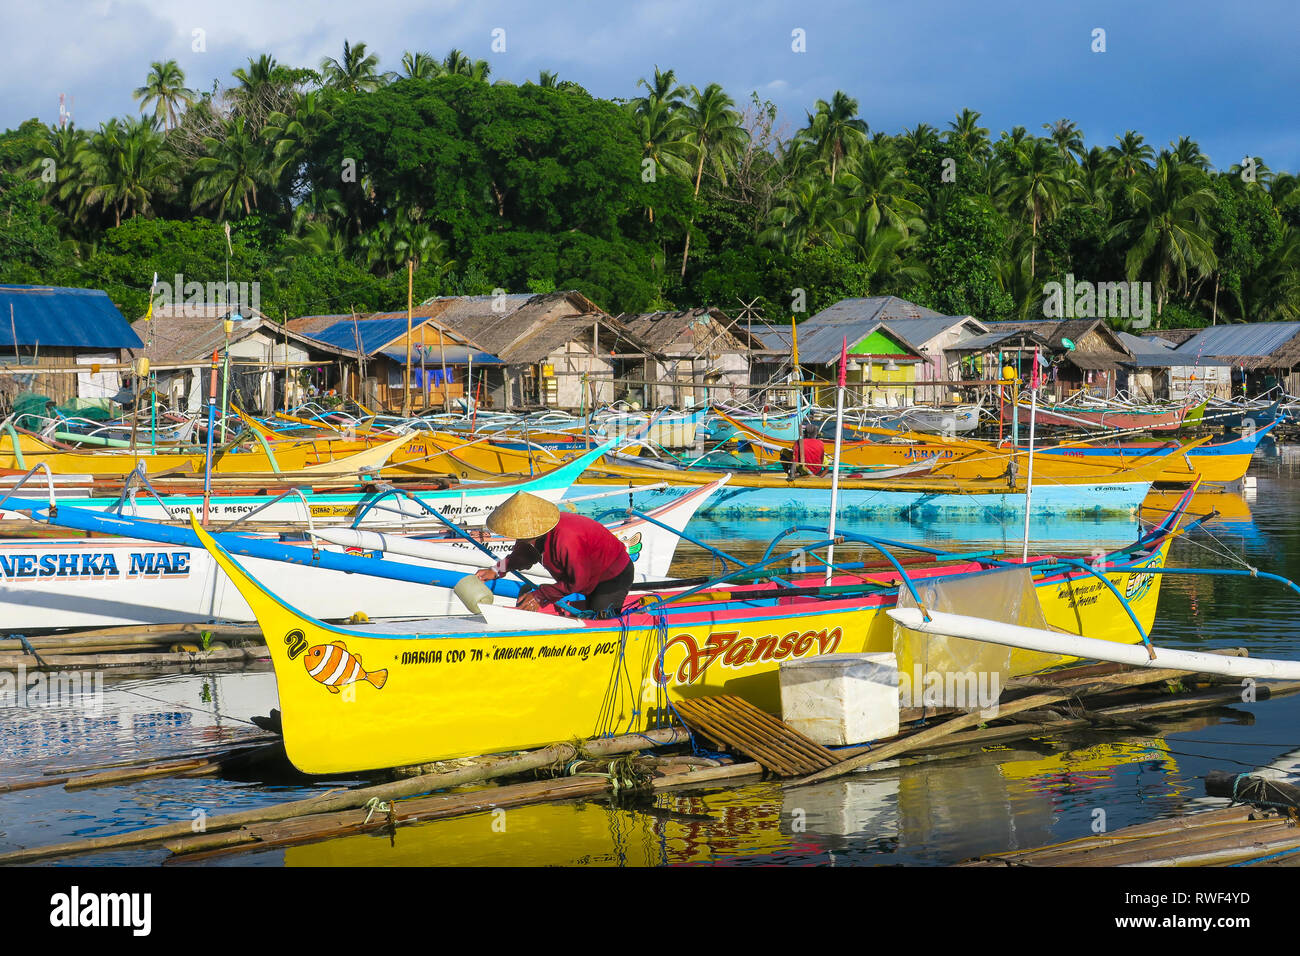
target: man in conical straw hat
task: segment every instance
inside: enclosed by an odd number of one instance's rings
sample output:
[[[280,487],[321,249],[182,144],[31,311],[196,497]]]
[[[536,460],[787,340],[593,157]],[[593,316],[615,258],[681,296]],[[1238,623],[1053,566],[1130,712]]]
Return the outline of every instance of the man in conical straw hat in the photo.
[[[559,510],[553,503],[526,492],[516,492],[486,519],[486,527],[492,533],[517,540],[514,549],[494,567],[477,571],[478,577],[486,583],[510,571],[523,571],[539,562],[555,581],[520,596],[516,606],[526,610],[539,610],[572,593],[585,594],[585,601],[569,602],[580,608],[604,616],[615,616],[621,612],[634,578],[633,564],[623,543],[601,524],[590,518]]]

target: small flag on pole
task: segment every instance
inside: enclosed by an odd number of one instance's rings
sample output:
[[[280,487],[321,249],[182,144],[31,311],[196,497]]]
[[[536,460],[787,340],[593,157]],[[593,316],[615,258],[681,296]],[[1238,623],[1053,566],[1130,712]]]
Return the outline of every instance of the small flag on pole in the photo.
[[[843,341],[838,373],[838,386],[843,389],[846,384],[847,362],[847,338],[845,337]]]
[[[151,321],[154,302],[154,295],[157,284],[157,274],[155,271],[150,289],[148,305],[146,315],[144,321]]]

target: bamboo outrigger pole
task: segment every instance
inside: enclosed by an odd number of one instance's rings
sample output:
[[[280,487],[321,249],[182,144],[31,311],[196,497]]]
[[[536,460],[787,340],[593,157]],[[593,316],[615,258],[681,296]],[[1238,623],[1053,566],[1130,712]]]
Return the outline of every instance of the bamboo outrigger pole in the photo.
[[[411,386],[412,336],[413,263],[413,259],[408,259],[408,298],[407,317],[406,358],[404,384],[404,396],[402,408],[402,414],[405,418],[410,416],[411,408],[410,392]]]
[[[838,373],[838,381],[836,399],[836,425],[832,469],[830,513],[827,532],[827,537],[833,542],[827,549],[825,584],[830,586],[834,571],[834,541],[836,529],[841,451],[844,401],[847,366],[847,336],[843,341]]]
[[[802,382],[803,377],[800,366],[797,336],[797,326],[793,313],[791,317],[792,341],[792,357],[794,373],[794,381],[797,385]],[[796,387],[795,398],[796,396],[796,410],[801,406],[800,398],[801,394],[800,389]]]
[[[1031,410],[1029,425],[1029,438],[1027,472],[1025,491],[1025,517],[1022,550],[1022,561],[1028,561],[1030,520],[1036,429],[1036,416],[1037,396],[1040,383],[1039,356],[1038,349],[1034,350],[1030,380]]]
[[[214,349],[211,362],[210,388],[208,406],[208,424],[206,436],[205,470],[203,508],[203,525],[208,525],[211,487],[212,461],[212,452],[215,424],[218,359],[218,350]]]

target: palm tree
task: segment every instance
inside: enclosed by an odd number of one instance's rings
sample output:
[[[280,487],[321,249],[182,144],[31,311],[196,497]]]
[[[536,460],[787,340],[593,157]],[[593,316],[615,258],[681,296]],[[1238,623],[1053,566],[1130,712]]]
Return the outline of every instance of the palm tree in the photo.
[[[733,101],[718,83],[711,83],[703,92],[692,86],[689,104],[684,109],[685,141],[693,147],[697,155],[694,196],[698,197],[706,164],[725,183],[727,170],[732,168],[738,151],[748,136],[741,123],[742,118]],[[690,244],[690,232],[688,228],[680,274],[684,277]]]
[[[770,226],[760,234],[759,240],[789,253],[798,251],[807,246],[823,246],[838,247],[844,244],[846,231],[850,225],[845,216],[844,208],[837,195],[837,190],[823,177],[805,177],[795,181],[777,196],[777,203],[769,213]]]
[[[536,85],[541,88],[552,89],[558,88],[559,84],[559,79],[557,74],[553,72],[541,70]]]
[[[1274,177],[1274,173],[1264,162],[1261,157],[1243,157],[1242,162],[1235,164],[1229,169],[1229,173],[1245,182],[1242,176],[1249,162],[1250,176],[1250,182],[1258,184],[1267,190]]]
[[[1041,314],[1042,287],[1031,274],[1031,263],[1034,244],[1030,235],[1024,230],[1023,225],[1017,225],[1010,233],[997,261],[998,284],[1013,302],[1013,317],[1018,320],[1027,320]]]
[[[1149,169],[1155,154],[1153,148],[1144,142],[1144,137],[1132,130],[1127,130],[1123,137],[1116,137],[1120,147],[1109,147],[1115,162],[1115,176],[1121,179],[1131,179],[1145,169]]]
[[[1055,215],[1069,188],[1077,185],[1077,181],[1066,179],[1060,154],[1051,140],[1035,138],[1022,145],[1017,153],[1020,169],[1009,185],[1010,208],[1021,212],[1031,223],[1030,280],[1036,278],[1036,249],[1039,223]]]
[[[46,199],[53,204],[56,200],[61,205],[63,214],[71,221],[76,222],[83,217],[86,207],[84,196],[91,184],[87,182],[84,166],[89,156],[90,136],[73,125],[63,126],[52,125],[44,129],[41,145],[35,152],[25,172],[32,177],[40,177],[45,175],[49,160],[53,160],[55,179],[46,186]]]
[[[1154,277],[1157,299],[1157,315],[1161,313],[1176,280],[1179,289],[1186,288],[1193,274],[1202,277],[1209,275],[1217,265],[1212,232],[1205,217],[1217,203],[1216,195],[1193,170],[1181,165],[1166,154],[1158,158],[1154,169],[1148,169],[1135,180],[1131,194],[1133,215],[1112,227],[1111,236],[1129,244],[1125,262],[1129,279],[1134,281],[1143,271]]]
[[[1300,317],[1300,232],[1283,222],[1279,242],[1268,255],[1263,257],[1259,268],[1243,278],[1239,302],[1240,314],[1243,320],[1264,321],[1293,321]]]
[[[1044,123],[1042,128],[1049,131],[1049,137],[1055,144],[1063,159],[1067,160],[1080,159],[1085,155],[1085,144],[1080,130],[1073,121],[1063,118],[1052,123]]]
[[[443,72],[442,65],[429,54],[424,52],[413,53],[408,51],[404,53],[401,62],[404,76],[413,79],[429,79],[439,75]]]
[[[829,103],[822,100],[817,101],[815,114],[808,114],[808,126],[797,135],[812,146],[814,155],[823,162],[829,162],[832,185],[835,181],[838,167],[845,156],[865,142],[868,127],[864,120],[857,118],[858,102],[841,91],[836,91]]]
[[[662,72],[656,67],[653,84],[642,77],[637,84],[646,88],[648,94],[628,102],[628,108],[636,122],[643,150],[643,159],[652,159],[656,176],[665,171],[689,180],[691,173],[691,164],[689,160],[695,152],[686,138],[685,116],[682,107],[683,90],[675,84],[675,71]],[[648,207],[649,221],[654,222],[654,207]]]
[[[922,262],[909,255],[917,237],[869,216],[859,214],[848,244],[858,262],[862,264],[871,294],[882,294],[885,289],[897,292],[928,277],[930,271]]]
[[[466,76],[486,83],[491,71],[490,64],[484,60],[470,60],[461,50],[453,49],[447,55],[442,64],[443,70],[446,74]]]
[[[943,134],[943,140],[949,144],[955,144],[971,157],[979,159],[987,155],[990,149],[988,138],[989,130],[978,125],[982,113],[965,108],[949,124],[950,130]]]
[[[357,93],[374,91],[383,85],[384,79],[377,69],[378,61],[377,55],[366,53],[366,44],[362,42],[353,46],[345,40],[342,59],[324,58],[321,65],[327,86],[347,92]]]
[[[440,277],[455,268],[456,263],[448,257],[446,243],[428,223],[423,221],[420,211],[407,206],[399,206],[395,214],[383,219],[371,230],[359,237],[358,244],[365,253],[368,264],[379,267],[384,273],[391,273],[404,268],[409,260],[417,270],[423,265],[429,267]]]
[[[1185,136],[1180,138],[1175,142],[1171,142],[1172,155],[1176,161],[1184,165],[1190,166],[1207,173],[1210,168],[1209,158],[1202,152],[1198,143]]]
[[[653,81],[648,81],[643,77],[638,80],[638,86],[647,88],[647,96],[634,102],[653,101],[667,104],[671,109],[675,109],[683,104],[686,96],[686,90],[676,83],[675,70],[661,71],[656,64]]]
[[[141,101],[141,113],[152,103],[154,107],[154,118],[163,122],[164,131],[176,125],[178,108],[191,106],[197,94],[184,86],[185,76],[175,59],[164,62],[154,61],[144,86],[134,90],[132,97]]]
[[[123,219],[151,211],[154,196],[169,174],[172,160],[163,137],[156,127],[153,118],[143,118],[120,122],[115,118],[101,125],[99,132],[91,138],[82,163],[83,174],[89,186],[84,195],[85,204],[113,210],[114,226],[120,226]]]
[[[347,238],[327,222],[319,220],[314,220],[305,223],[297,234],[285,238],[282,247],[287,260],[302,257],[343,256],[347,250]]]
[[[1099,146],[1094,146],[1080,158],[1079,168],[1076,176],[1080,186],[1080,192],[1086,202],[1104,214],[1108,215],[1111,187],[1115,169],[1115,162],[1111,152]]]
[[[215,204],[218,219],[224,219],[229,204],[242,204],[246,216],[258,205],[257,187],[270,181],[268,158],[266,151],[248,131],[243,117],[235,117],[228,121],[221,137],[206,137],[203,143],[208,154],[198,159],[193,168],[199,175],[193,188],[191,202],[194,207],[206,204]]]
[[[847,161],[842,180],[845,205],[874,232],[882,223],[896,230],[904,237],[921,228],[921,208],[915,200],[923,191],[906,177],[906,173],[891,149],[882,144],[868,143]]]
[[[1300,184],[1300,177],[1289,173],[1282,172],[1274,175],[1267,187],[1275,209],[1280,209],[1290,196]]]
[[[910,130],[905,129],[903,133],[896,142],[900,152],[906,162],[912,163],[920,152],[937,148],[941,142],[938,129],[925,123],[919,123],[916,127]]]
[[[278,64],[274,57],[268,54],[262,54],[256,60],[249,58],[247,67],[241,67],[232,71],[232,75],[240,84],[230,93],[239,112],[248,113],[264,101],[270,99],[276,88]]]
[[[292,115],[277,111],[270,114],[264,134],[266,143],[272,144],[272,175],[275,180],[280,180],[287,170],[296,168],[306,157],[307,150],[314,135],[330,118],[323,105],[321,92],[309,91],[301,96]]]

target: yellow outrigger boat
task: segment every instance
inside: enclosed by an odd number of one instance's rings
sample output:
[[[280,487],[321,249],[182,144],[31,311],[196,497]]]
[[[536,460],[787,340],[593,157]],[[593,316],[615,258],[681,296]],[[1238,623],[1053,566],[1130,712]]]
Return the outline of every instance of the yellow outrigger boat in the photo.
[[[644,731],[669,720],[672,701],[726,693],[739,695],[770,712],[779,712],[779,663],[824,654],[895,650],[900,638],[887,612],[909,596],[919,605],[950,581],[971,580],[982,593],[1017,576],[1025,604],[1035,596],[1048,628],[1126,644],[1141,641],[1155,618],[1161,575],[1148,572],[1163,565],[1184,513],[1181,508],[1130,547],[1089,563],[1044,557],[1024,564],[987,557],[945,559],[954,563],[905,570],[891,556],[882,573],[837,573],[827,587],[822,576],[787,579],[788,583],[727,584],[725,578],[694,589],[659,592],[627,607],[618,619],[593,621],[484,605],[480,615],[372,625],[332,626],[288,605],[193,522],[195,532],[250,605],[264,634],[276,672],[287,755],[304,772],[323,774],[371,769],[526,748],[578,737]],[[1024,675],[1071,659],[1057,655],[1011,650],[1003,660],[1008,676]],[[751,574],[790,556],[790,552],[744,570]]]
[[[1024,450],[996,445],[990,442],[861,426],[856,431],[894,440],[843,441],[840,451],[842,467],[891,468],[932,460],[931,474],[963,480],[1001,478],[1010,474],[1012,462],[1021,477],[1029,472],[1029,453]],[[1033,453],[1033,475],[1035,481],[1060,480],[1102,480],[1148,465],[1155,456],[1103,457],[1084,455],[1082,449],[1053,449],[1049,452],[1040,450]],[[735,426],[740,433],[750,439],[754,458],[762,465],[780,465],[783,454],[789,454],[795,442],[771,436],[719,411],[719,417]],[[1209,441],[1209,436],[1183,444],[1172,454],[1167,446],[1159,451],[1170,456],[1155,474],[1162,474],[1171,463],[1182,464],[1183,456]]]
[[[266,440],[227,445],[213,450],[211,467],[213,475],[267,476],[315,478],[354,475],[362,471],[380,471],[400,449],[411,444],[413,436],[397,436],[380,443],[342,445],[329,441],[271,442]],[[65,451],[30,435],[8,436],[7,449],[0,445],[0,470],[24,471],[39,464],[46,464],[55,475],[87,475],[97,478],[121,478],[143,466],[148,475],[204,475],[206,455],[201,452],[151,451],[143,445],[133,453],[124,449],[100,452]]]

